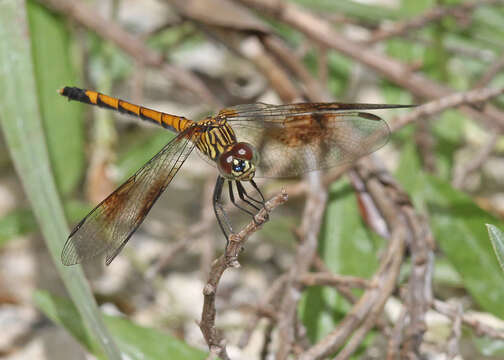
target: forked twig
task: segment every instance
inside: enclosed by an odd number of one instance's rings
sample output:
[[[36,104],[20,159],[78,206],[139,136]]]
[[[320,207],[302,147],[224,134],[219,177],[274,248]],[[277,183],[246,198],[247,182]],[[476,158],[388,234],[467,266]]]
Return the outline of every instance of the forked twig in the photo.
[[[230,235],[228,244],[224,253],[212,263],[208,280],[203,290],[204,298],[204,302],[201,321],[199,325],[205,339],[211,352],[217,355],[224,360],[229,359],[226,350],[224,338],[215,326],[216,309],[215,306],[217,288],[222,275],[227,268],[234,267],[239,267],[238,257],[243,245],[250,235],[257,231],[268,219],[269,213],[288,200],[287,192],[283,191],[266,202],[263,208],[258,213],[253,220],[238,233]]]

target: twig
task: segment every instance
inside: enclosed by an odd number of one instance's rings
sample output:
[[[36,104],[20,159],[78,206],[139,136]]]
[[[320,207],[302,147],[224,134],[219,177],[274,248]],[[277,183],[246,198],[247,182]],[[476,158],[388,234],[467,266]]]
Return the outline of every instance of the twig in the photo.
[[[260,226],[266,222],[268,218],[268,214],[278,206],[286,202],[288,197],[286,193],[282,192],[266,202],[264,208],[259,211],[254,220],[242,229],[239,233],[230,235],[228,244],[225,253],[223,254],[213,262],[208,279],[203,291],[204,297],[204,302],[200,327],[204,337],[211,352],[217,354],[222,360],[229,360],[226,349],[224,339],[215,326],[215,319],[216,313],[215,304],[217,288],[222,275],[227,268],[232,267],[239,267],[238,255],[248,237],[260,228]]]
[[[289,103],[303,100],[299,91],[292,82],[283,67],[279,65],[275,59],[268,53],[263,45],[257,37],[248,37],[242,42],[237,40],[227,31],[219,31],[210,28],[204,27],[206,31],[242,57],[247,59],[256,66],[261,73],[267,78],[271,86],[277,93],[284,103]]]
[[[395,132],[406,125],[425,117],[430,117],[439,113],[447,109],[465,105],[472,105],[487,101],[490,99],[498,96],[504,94],[504,87],[500,88],[480,88],[458,93],[454,93],[426,103],[415,108],[407,113],[395,118],[390,121],[390,125],[391,131]]]
[[[452,330],[449,338],[447,347],[448,347],[447,355],[448,359],[452,360],[458,355],[460,354],[459,343],[461,336],[461,330],[462,316],[463,312],[462,305],[459,303],[455,305],[455,317],[452,326]]]
[[[299,360],[308,360],[319,359],[332,353],[345,343],[352,333],[356,331],[346,347],[340,352],[340,356],[349,356],[359,345],[370,328],[376,324],[379,315],[383,306],[395,287],[395,283],[403,257],[403,251],[408,233],[406,226],[397,215],[397,196],[391,196],[390,192],[395,191],[394,187],[389,191],[385,190],[382,182],[373,177],[360,175],[365,179],[366,186],[390,227],[392,235],[388,247],[378,270],[370,282],[370,286],[335,330],[322,340],[304,353],[300,355]],[[364,171],[363,166],[358,171]]]
[[[492,153],[496,145],[499,138],[500,134],[492,131],[489,135],[489,138],[478,151],[474,157],[468,161],[463,163],[460,167],[455,167],[455,174],[452,183],[454,187],[459,189],[463,187],[464,183],[468,176],[477,170],[485,163],[488,158]]]
[[[492,64],[476,83],[474,85],[475,88],[481,88],[487,86],[495,76],[496,75],[503,69],[504,69],[504,53],[498,60],[492,63]]]
[[[300,275],[306,273],[309,269],[317,250],[317,240],[327,199],[327,192],[322,186],[320,176],[320,172],[312,172],[307,174],[311,185],[308,195],[303,215],[303,220],[300,229],[303,241],[297,247],[295,260],[289,270],[286,286],[279,313],[278,330],[279,345],[276,355],[276,359],[283,360],[287,358],[291,352],[293,344],[295,340],[295,319],[298,302],[300,299],[300,289],[297,280]]]
[[[397,227],[392,234],[386,253],[381,263],[379,271],[375,274],[370,282],[371,286],[363,295],[352,309],[350,313],[343,319],[335,330],[322,340],[304,353],[299,356],[299,360],[308,360],[319,359],[329,355],[342,345],[352,332],[364,321],[366,321],[348,345],[349,347],[344,354],[351,354],[360,343],[363,337],[376,320],[376,316],[380,311],[389,295],[395,287],[395,283],[402,260],[406,230],[401,227]]]
[[[264,335],[264,339],[263,344],[260,355],[260,359],[262,360],[266,360],[268,355],[269,349],[269,347],[272,341],[272,335],[274,328],[273,322],[269,322],[265,330]]]
[[[431,23],[442,19],[448,16],[460,16],[460,14],[470,14],[477,7],[485,5],[491,5],[502,2],[502,0],[477,0],[475,1],[470,1],[455,5],[443,7],[444,6],[437,7],[430,9],[424,13],[405,21],[400,21],[386,26],[386,28],[376,30],[376,31],[371,34],[370,38],[365,41],[366,44],[371,44],[388,39],[392,37],[401,36],[408,32],[422,28]]]
[[[401,206],[401,211],[405,219],[411,235],[409,245],[412,266],[408,284],[407,292],[405,297],[409,320],[406,329],[403,350],[405,354],[418,354],[420,349],[424,334],[427,329],[425,317],[433,298],[432,291],[432,280],[434,268],[434,241],[427,221],[416,213],[409,202]]]
[[[176,67],[165,62],[162,54],[148,47],[138,38],[126,31],[119,25],[112,21],[107,21],[95,11],[89,8],[85,3],[77,1],[61,0],[38,0],[51,8],[62,13],[67,17],[75,21],[90,30],[95,32],[101,37],[117,46],[137,61],[143,64],[153,67],[161,69],[164,74],[174,81],[180,86],[189,90],[197,95],[204,101],[209,104],[220,105],[219,102],[207,88],[205,84],[199,80],[196,76],[182,68]]]
[[[462,316],[462,323],[474,329],[477,335],[482,336],[487,336],[494,339],[504,340],[504,328],[497,329],[481,322],[475,319],[470,315],[464,313]],[[434,300],[432,305],[435,310],[453,320],[456,318],[457,314],[451,305],[448,304],[439,300]]]
[[[336,282],[331,285],[351,304],[355,304],[358,298],[353,294],[352,289],[345,284],[341,284]],[[313,267],[320,272],[329,273],[327,274],[332,274],[330,270],[322,260],[319,255],[315,255],[313,262]]]
[[[475,59],[484,63],[492,63],[495,59],[496,56],[492,50],[488,49],[484,49],[471,47],[467,46],[457,43],[443,42],[441,45],[448,54],[460,57],[465,57]],[[440,46],[437,44],[430,38],[421,35],[413,34],[409,34],[405,35],[405,40],[419,43],[426,47]],[[420,63],[420,66],[424,65]]]
[[[322,101],[330,101],[331,97],[326,87],[321,84],[310,72],[299,58],[299,55],[285,45],[282,40],[272,35],[268,36],[264,36],[261,40],[266,48],[282,63],[280,64],[287,66],[291,72],[299,78],[303,85],[305,97],[311,101],[319,102]]]
[[[397,60],[382,54],[368,47],[357,43],[347,38],[335,31],[330,23],[293,3],[282,0],[271,1],[265,0],[237,0],[246,5],[260,10],[297,29],[313,40],[327,47],[338,51],[364,64],[378,72],[391,81],[409,90],[417,96],[429,99],[433,99],[453,94],[453,90],[430,79],[418,73],[412,73],[408,66]],[[481,111],[464,105],[463,111],[475,118],[482,121],[486,126],[504,128],[504,114],[495,107],[487,106]]]
[[[430,119],[425,119],[424,121],[420,121],[417,125],[414,130],[414,140],[419,153],[423,169],[428,172],[433,173],[437,172],[436,171],[435,140],[435,139],[430,127]]]
[[[285,286],[285,282],[287,278],[287,274],[283,274],[275,280],[262,299],[257,306],[258,308],[262,308],[271,304],[276,310],[278,307],[278,302]],[[261,317],[257,311],[252,318],[248,322],[247,328],[244,331],[239,340],[238,345],[240,348],[244,348],[249,343],[252,333],[256,327]]]
[[[343,286],[351,288],[360,288],[364,289],[370,287],[368,280],[352,276],[348,276],[333,274],[331,273],[322,272],[318,273],[306,273],[300,276],[298,280],[303,286],[313,286],[317,285],[328,286]]]
[[[387,348],[387,360],[396,360],[399,356],[399,350],[402,339],[402,332],[405,325],[407,312],[405,306],[402,306],[401,312],[390,335],[390,336]]]

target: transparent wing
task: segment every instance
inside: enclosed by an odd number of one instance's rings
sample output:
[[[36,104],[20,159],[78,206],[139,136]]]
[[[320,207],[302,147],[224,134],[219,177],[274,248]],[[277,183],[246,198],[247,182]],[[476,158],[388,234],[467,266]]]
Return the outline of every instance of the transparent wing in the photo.
[[[155,202],[171,181],[194,147],[194,139],[196,132],[191,128],[179,134],[172,140],[158,153],[124,183],[97,206],[74,228],[64,246],[61,257],[63,264],[68,265],[73,265],[100,255],[105,254],[107,266],[115,258],[144,219]]]
[[[260,156],[257,177],[291,177],[310,171],[339,166],[353,162],[363,156],[375,151],[387,142],[390,132],[388,125],[380,117],[360,110],[408,107],[401,105],[322,103],[315,103],[280,105],[271,105],[260,103],[239,106],[223,110],[219,114],[227,119],[233,128],[238,140],[248,142],[255,146]]]

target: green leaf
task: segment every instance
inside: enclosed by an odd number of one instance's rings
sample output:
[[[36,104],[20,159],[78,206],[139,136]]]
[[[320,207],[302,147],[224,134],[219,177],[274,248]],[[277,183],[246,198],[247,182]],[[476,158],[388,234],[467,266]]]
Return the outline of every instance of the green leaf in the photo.
[[[103,323],[95,302],[80,266],[63,267],[60,260],[61,249],[69,233],[65,220],[63,209],[52,173],[42,124],[32,55],[30,45],[30,32],[28,25],[25,2],[16,0],[2,0],[0,4],[0,63],[0,123],[12,160],[34,213],[56,267],[68,291],[83,317],[86,326],[90,328],[108,359],[120,360],[121,356]],[[51,67],[45,71],[52,71]]]
[[[490,224],[486,224],[487,229],[493,248],[498,260],[500,267],[504,272],[504,233],[498,228]]]
[[[207,354],[200,350],[193,348],[171,336],[158,330],[139,326],[124,318],[104,315],[105,322],[113,334],[122,353],[129,359],[147,360],[166,359],[174,360],[183,359],[193,360],[194,359],[205,359]],[[66,299],[52,295],[44,291],[38,291],[34,297],[35,302],[40,309],[54,322],[62,326],[74,336],[87,350],[99,357],[101,355],[96,351],[97,345],[85,328],[77,310],[71,302]]]
[[[349,17],[358,19],[372,24],[376,24],[384,20],[398,20],[402,14],[402,12],[391,7],[375,5],[365,4],[359,1],[345,0],[340,0],[336,1],[332,0],[295,0],[293,1],[313,11],[317,11],[327,13],[331,12],[336,13],[340,13]]]
[[[447,181],[451,178],[453,171],[453,165],[455,154],[461,145],[464,134],[464,129],[467,123],[467,118],[455,110],[450,110],[442,113],[439,118],[434,119],[432,123],[432,131],[435,137],[436,144],[435,148],[436,154],[436,174]]]
[[[319,240],[319,254],[326,264],[334,273],[348,275],[367,277],[371,276],[378,266],[379,237],[367,229],[362,220],[358,209],[357,202],[353,189],[347,181],[340,181],[330,186],[329,199]],[[348,303],[333,289],[325,287],[311,287],[306,293],[300,307],[300,314],[307,329],[307,334],[312,341],[317,341],[329,333],[333,329],[349,307]]]
[[[37,222],[31,209],[16,209],[7,214],[0,219],[0,246],[6,243],[16,237],[31,233],[37,230],[38,228]],[[65,203],[65,214],[67,214],[70,222],[74,223],[82,219],[86,215],[87,215],[92,208],[89,206],[77,201],[69,201]]]
[[[15,210],[0,218],[0,246],[1,246],[16,236],[20,236],[35,230],[36,228],[36,222],[32,212],[27,209],[18,209],[20,210]]]
[[[412,196],[416,209],[428,213],[434,237],[448,260],[460,275],[467,290],[482,308],[500,317],[504,317],[504,309],[502,305],[504,298],[504,291],[502,286],[504,278],[493,253],[491,245],[487,241],[487,235],[483,225],[489,223],[501,223],[497,219],[478,207],[468,195],[455,189],[447,182],[426,174],[421,171],[412,148],[403,152],[398,172],[398,179]]]
[[[50,11],[37,1],[27,1],[27,7],[31,38],[32,53],[35,70],[36,84],[40,102],[39,103],[44,129],[46,134],[49,153],[58,189],[64,194],[71,192],[80,181],[84,170],[84,151],[83,111],[81,105],[68,106],[64,98],[57,96],[57,90],[66,85],[71,85],[77,83],[76,78],[72,70],[69,51],[70,45],[69,31],[64,25],[64,19]]]

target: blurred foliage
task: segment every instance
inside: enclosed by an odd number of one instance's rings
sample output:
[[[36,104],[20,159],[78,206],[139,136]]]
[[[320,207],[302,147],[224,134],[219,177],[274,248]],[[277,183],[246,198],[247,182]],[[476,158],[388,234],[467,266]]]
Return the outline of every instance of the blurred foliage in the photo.
[[[121,351],[122,355],[134,360],[157,359],[166,359],[169,353],[169,360],[188,359],[205,359],[208,355],[200,350],[190,347],[182,342],[167,334],[153,329],[139,326],[122,317],[105,315],[104,319],[107,326],[110,330]],[[86,328],[76,307],[69,300],[52,295],[47,292],[39,291],[34,295],[34,301],[47,317],[57,324],[64,327],[68,331],[91,353],[101,359],[106,359],[99,349],[93,338]]]
[[[365,226],[360,215],[355,194],[347,180],[334,183],[330,188],[328,203],[322,228],[319,238],[319,247],[318,251],[321,258],[331,271],[338,274],[357,276],[368,278],[375,272],[378,266],[378,260],[377,255],[383,247],[383,240]],[[300,304],[300,315],[307,330],[308,335],[313,342],[318,341],[329,333],[340,322],[351,306],[336,290],[330,287],[315,286],[304,292],[303,300]],[[355,293],[360,294],[361,290]]]
[[[51,166],[44,125],[49,123],[43,122],[39,96],[40,86],[36,86],[41,80],[36,76],[37,68],[34,63],[33,48],[31,33],[38,34],[44,33],[45,24],[29,22],[28,11],[46,13],[47,9],[40,7],[25,7],[25,3],[10,0],[0,2],[0,74],[0,123],[14,166],[20,177],[23,187],[41,231],[55,267],[75,305],[83,316],[85,325],[91,329],[101,351],[110,359],[117,360],[121,358],[113,340],[104,325],[89,286],[80,267],[64,268],[60,261],[61,249],[68,232],[63,209],[54,175]],[[51,56],[62,56],[69,49],[58,47],[63,53],[52,52]],[[68,138],[62,137],[59,141],[74,140],[71,130]]]
[[[56,90],[65,85],[81,85],[87,82],[105,92],[113,92],[130,79],[135,70],[134,62],[117,48],[89,32],[75,36],[65,19],[49,11],[37,1],[27,1],[34,72],[32,80],[35,86],[34,92],[16,96],[30,96],[40,109],[34,112],[43,121],[43,131],[58,192],[62,195],[65,212],[70,222],[76,222],[89,210],[90,204],[83,204],[81,185],[85,177],[85,155],[87,148],[103,142],[116,153],[117,182],[123,180],[156,153],[173,135],[163,131],[137,129],[131,137],[124,128],[116,127],[111,113],[100,112],[92,124],[85,125],[83,106],[74,102],[70,105],[56,94]],[[433,286],[464,289],[482,310],[504,318],[503,274],[499,268],[504,260],[503,221],[475,205],[473,196],[452,188],[451,182],[457,153],[470,143],[481,144],[482,140],[474,121],[457,110],[449,110],[431,119],[429,125],[434,142],[435,174],[425,172],[415,141],[416,126],[412,125],[393,135],[392,144],[400,154],[397,178],[413,199],[415,206],[428,218],[438,247]],[[454,89],[463,90],[471,88],[504,51],[504,8],[481,6],[473,12],[469,23],[452,16],[413,31],[406,36],[390,38],[382,43],[387,54],[413,66],[430,78]],[[320,237],[319,254],[331,270],[340,274],[369,277],[376,269],[384,240],[368,230],[360,217],[354,192],[346,180],[331,184],[328,204]],[[292,0],[297,4],[323,15],[334,13],[372,30],[384,22],[405,21],[435,6],[460,4],[459,0],[443,0],[400,1],[398,9],[348,0]],[[206,355],[160,332],[137,326],[124,319],[106,317],[106,322],[122,350],[132,358],[160,359],[169,351],[175,358],[200,359]],[[311,341],[317,341],[330,332],[346,314],[351,305],[334,290],[327,287],[312,287],[304,293],[298,311]],[[45,293],[37,293],[36,303],[52,320],[68,329],[88,350],[100,357],[99,351],[73,304]],[[170,57],[178,50],[196,47],[208,40],[195,25],[185,22],[155,33],[146,40],[149,45]],[[335,98],[347,100],[353,93],[353,71],[361,65],[335,52],[327,52],[327,87]],[[36,230],[37,224],[33,209],[17,208],[0,218],[0,247],[13,238]],[[394,103],[418,102],[408,91],[389,82],[364,75],[365,80],[373,83],[385,102]],[[300,47],[310,42],[296,30],[270,19],[265,19],[291,46]],[[319,73],[320,49],[309,44],[301,59],[315,76]],[[277,219],[268,231],[276,238],[291,238],[286,230],[293,220],[283,222]],[[483,352],[491,348],[502,348],[502,342],[479,338],[476,342]],[[490,86],[504,86],[504,72],[500,72],[491,81]],[[85,128],[95,128],[89,139],[85,138]],[[0,103],[5,115],[16,119],[16,113],[5,113],[5,104]],[[343,29],[344,22],[335,20],[334,25]],[[504,101],[502,97],[494,102],[502,106]],[[489,243],[484,224],[496,224],[487,226]]]
[[[412,197],[416,208],[428,215],[434,236],[443,253],[461,276],[465,287],[483,309],[500,317],[504,317],[504,309],[502,305],[503,294],[502,285],[504,277],[494,256],[491,245],[486,238],[484,224],[491,223],[504,224],[477,206],[469,196],[462,192],[455,189],[448,183],[440,179],[422,172],[420,162],[412,145],[403,149],[401,161],[397,174],[398,179]]]

